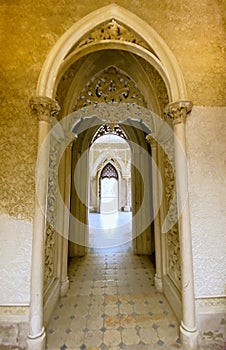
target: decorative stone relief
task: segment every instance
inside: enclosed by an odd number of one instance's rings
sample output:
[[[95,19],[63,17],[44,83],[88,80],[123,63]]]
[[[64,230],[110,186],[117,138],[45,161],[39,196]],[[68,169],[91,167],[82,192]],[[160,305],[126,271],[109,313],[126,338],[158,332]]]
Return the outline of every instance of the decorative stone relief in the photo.
[[[56,259],[56,233],[54,228],[56,221],[56,205],[57,195],[58,173],[58,160],[59,142],[51,134],[50,141],[50,156],[49,165],[48,184],[47,207],[47,218],[46,229],[45,252],[45,257],[44,261],[45,265],[44,272],[44,290],[48,290],[47,289],[49,285],[55,277],[56,265],[55,267]]]
[[[165,109],[165,114],[169,116],[172,120],[174,125],[182,123],[185,123],[188,113],[191,111],[193,105],[191,101],[177,101],[167,105]]]
[[[106,123],[102,125],[101,125],[99,129],[97,131],[93,138],[92,143],[100,137],[104,135],[106,135],[110,133],[121,137],[124,139],[127,139],[127,137],[125,133],[119,125],[115,124]]]
[[[57,101],[53,100],[52,99],[45,96],[37,96],[30,99],[30,106],[33,111],[37,114],[39,122],[40,121],[45,121],[49,123],[51,122],[51,117],[53,117],[60,112],[60,107]]]
[[[118,69],[112,66],[99,73],[90,80],[83,89],[78,97],[73,109],[74,111],[87,106],[92,105],[96,105],[99,103],[105,103],[110,104],[123,102],[130,103],[135,103],[144,107],[147,105],[145,100],[143,96],[133,80]]]
[[[53,227],[47,221],[46,230],[45,253],[44,264],[45,262],[44,277],[44,291],[46,291],[48,287],[55,277],[55,264],[56,244],[56,233]]]
[[[177,207],[175,185],[175,177],[173,169],[174,163],[174,148],[173,137],[165,143],[165,148],[164,161],[165,167],[164,171],[165,193],[165,197],[166,209],[168,214],[169,224],[177,222],[172,227],[167,233],[167,273],[179,290],[181,289],[181,278],[180,255],[180,247],[178,226],[177,219]]]
[[[113,18],[110,21],[100,25],[93,31],[81,39],[82,40],[78,43],[78,47],[81,47],[89,44],[95,42],[103,41],[108,40],[118,40],[124,42],[129,42],[143,47],[147,49],[152,52],[153,52],[149,46],[140,36],[133,32],[124,25],[120,23]]]

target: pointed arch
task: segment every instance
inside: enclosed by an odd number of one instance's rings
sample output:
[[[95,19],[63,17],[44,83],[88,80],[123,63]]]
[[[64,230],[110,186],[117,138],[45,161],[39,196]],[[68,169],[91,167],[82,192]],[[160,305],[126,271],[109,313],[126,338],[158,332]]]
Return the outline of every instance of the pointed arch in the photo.
[[[124,8],[115,4],[111,4],[94,11],[77,22],[63,34],[53,47],[46,59],[39,77],[36,93],[39,96],[46,96],[50,98],[54,98],[56,85],[64,69],[64,64],[69,65],[74,61],[88,53],[103,50],[110,48],[119,49],[134,53],[143,58],[157,69],[164,81],[167,87],[170,102],[180,100],[187,99],[187,93],[183,76],[175,57],[167,45],[158,33],[148,24],[141,19],[136,15]],[[145,47],[128,41],[104,40],[85,45],[74,50],[81,39],[99,25],[113,19],[114,19],[125,25],[130,30],[138,35],[146,43]],[[149,51],[146,46],[151,48]]]

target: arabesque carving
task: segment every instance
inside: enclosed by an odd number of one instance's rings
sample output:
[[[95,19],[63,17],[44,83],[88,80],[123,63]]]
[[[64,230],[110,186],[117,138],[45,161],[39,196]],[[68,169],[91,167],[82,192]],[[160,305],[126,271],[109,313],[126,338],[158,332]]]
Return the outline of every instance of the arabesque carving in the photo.
[[[54,228],[56,224],[56,209],[57,195],[58,173],[58,164],[59,142],[52,134],[50,137],[50,153],[49,166],[48,183],[47,206],[47,219],[46,228],[45,251],[45,255],[44,282],[44,290],[46,290],[51,282],[55,277],[56,265],[56,232]]]
[[[82,40],[78,43],[78,47],[81,47],[89,44],[95,42],[103,41],[108,40],[118,40],[126,42],[128,42],[141,46],[153,52],[147,43],[139,36],[114,19],[113,17],[109,22],[102,24],[96,28],[93,32],[89,33],[89,35],[81,39]]]
[[[112,66],[111,66],[94,76],[86,85],[83,89],[78,97],[73,109],[74,111],[87,106],[92,105],[96,105],[99,103],[115,104],[123,102],[130,103],[135,103],[146,108],[147,104],[143,96],[137,86],[133,80],[118,69]]]
[[[122,139],[127,139],[127,137],[125,133],[120,126],[114,123],[106,123],[100,126],[100,127],[95,134],[93,138],[92,143],[100,137],[104,135],[106,135],[110,133],[118,136],[124,138]]]
[[[44,272],[44,291],[46,291],[48,287],[54,279],[55,277],[55,266],[56,246],[56,233],[54,229],[50,224],[51,223],[47,222],[46,227],[46,231],[45,252],[45,256],[44,261],[45,265]]]
[[[179,290],[181,290],[181,276],[180,253],[180,249],[179,232],[177,220],[177,209],[176,192],[175,179],[174,168],[175,170],[174,148],[173,137],[165,143],[165,149],[164,160],[165,168],[164,172],[165,192],[165,200],[169,223],[171,227],[167,233],[167,273]]]

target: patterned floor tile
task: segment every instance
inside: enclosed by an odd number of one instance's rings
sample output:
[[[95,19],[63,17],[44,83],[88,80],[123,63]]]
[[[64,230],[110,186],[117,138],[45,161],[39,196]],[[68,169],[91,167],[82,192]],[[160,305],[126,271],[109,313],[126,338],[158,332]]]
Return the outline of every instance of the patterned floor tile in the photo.
[[[164,296],[156,291],[152,284],[155,271],[148,257],[135,256],[129,253],[105,253],[90,254],[83,258],[76,258],[70,259],[69,272],[70,287],[65,298],[60,299],[47,329],[47,350],[54,350],[124,350],[132,350],[179,349],[181,345],[177,342],[178,336],[178,325],[175,317]]]

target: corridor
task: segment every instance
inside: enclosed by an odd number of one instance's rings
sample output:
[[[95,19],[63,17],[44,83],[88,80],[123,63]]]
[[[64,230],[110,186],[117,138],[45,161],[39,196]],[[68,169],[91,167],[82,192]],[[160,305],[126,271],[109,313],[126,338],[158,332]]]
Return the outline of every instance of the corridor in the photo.
[[[154,268],[148,256],[136,256],[128,252],[106,252],[102,251],[97,254],[92,253],[83,258],[72,258],[69,265],[70,287],[67,294],[59,301],[47,330],[47,350],[85,350],[89,350],[146,349],[168,349],[181,349],[178,337],[178,324],[174,315],[166,300],[161,293],[157,293],[153,284]]]

